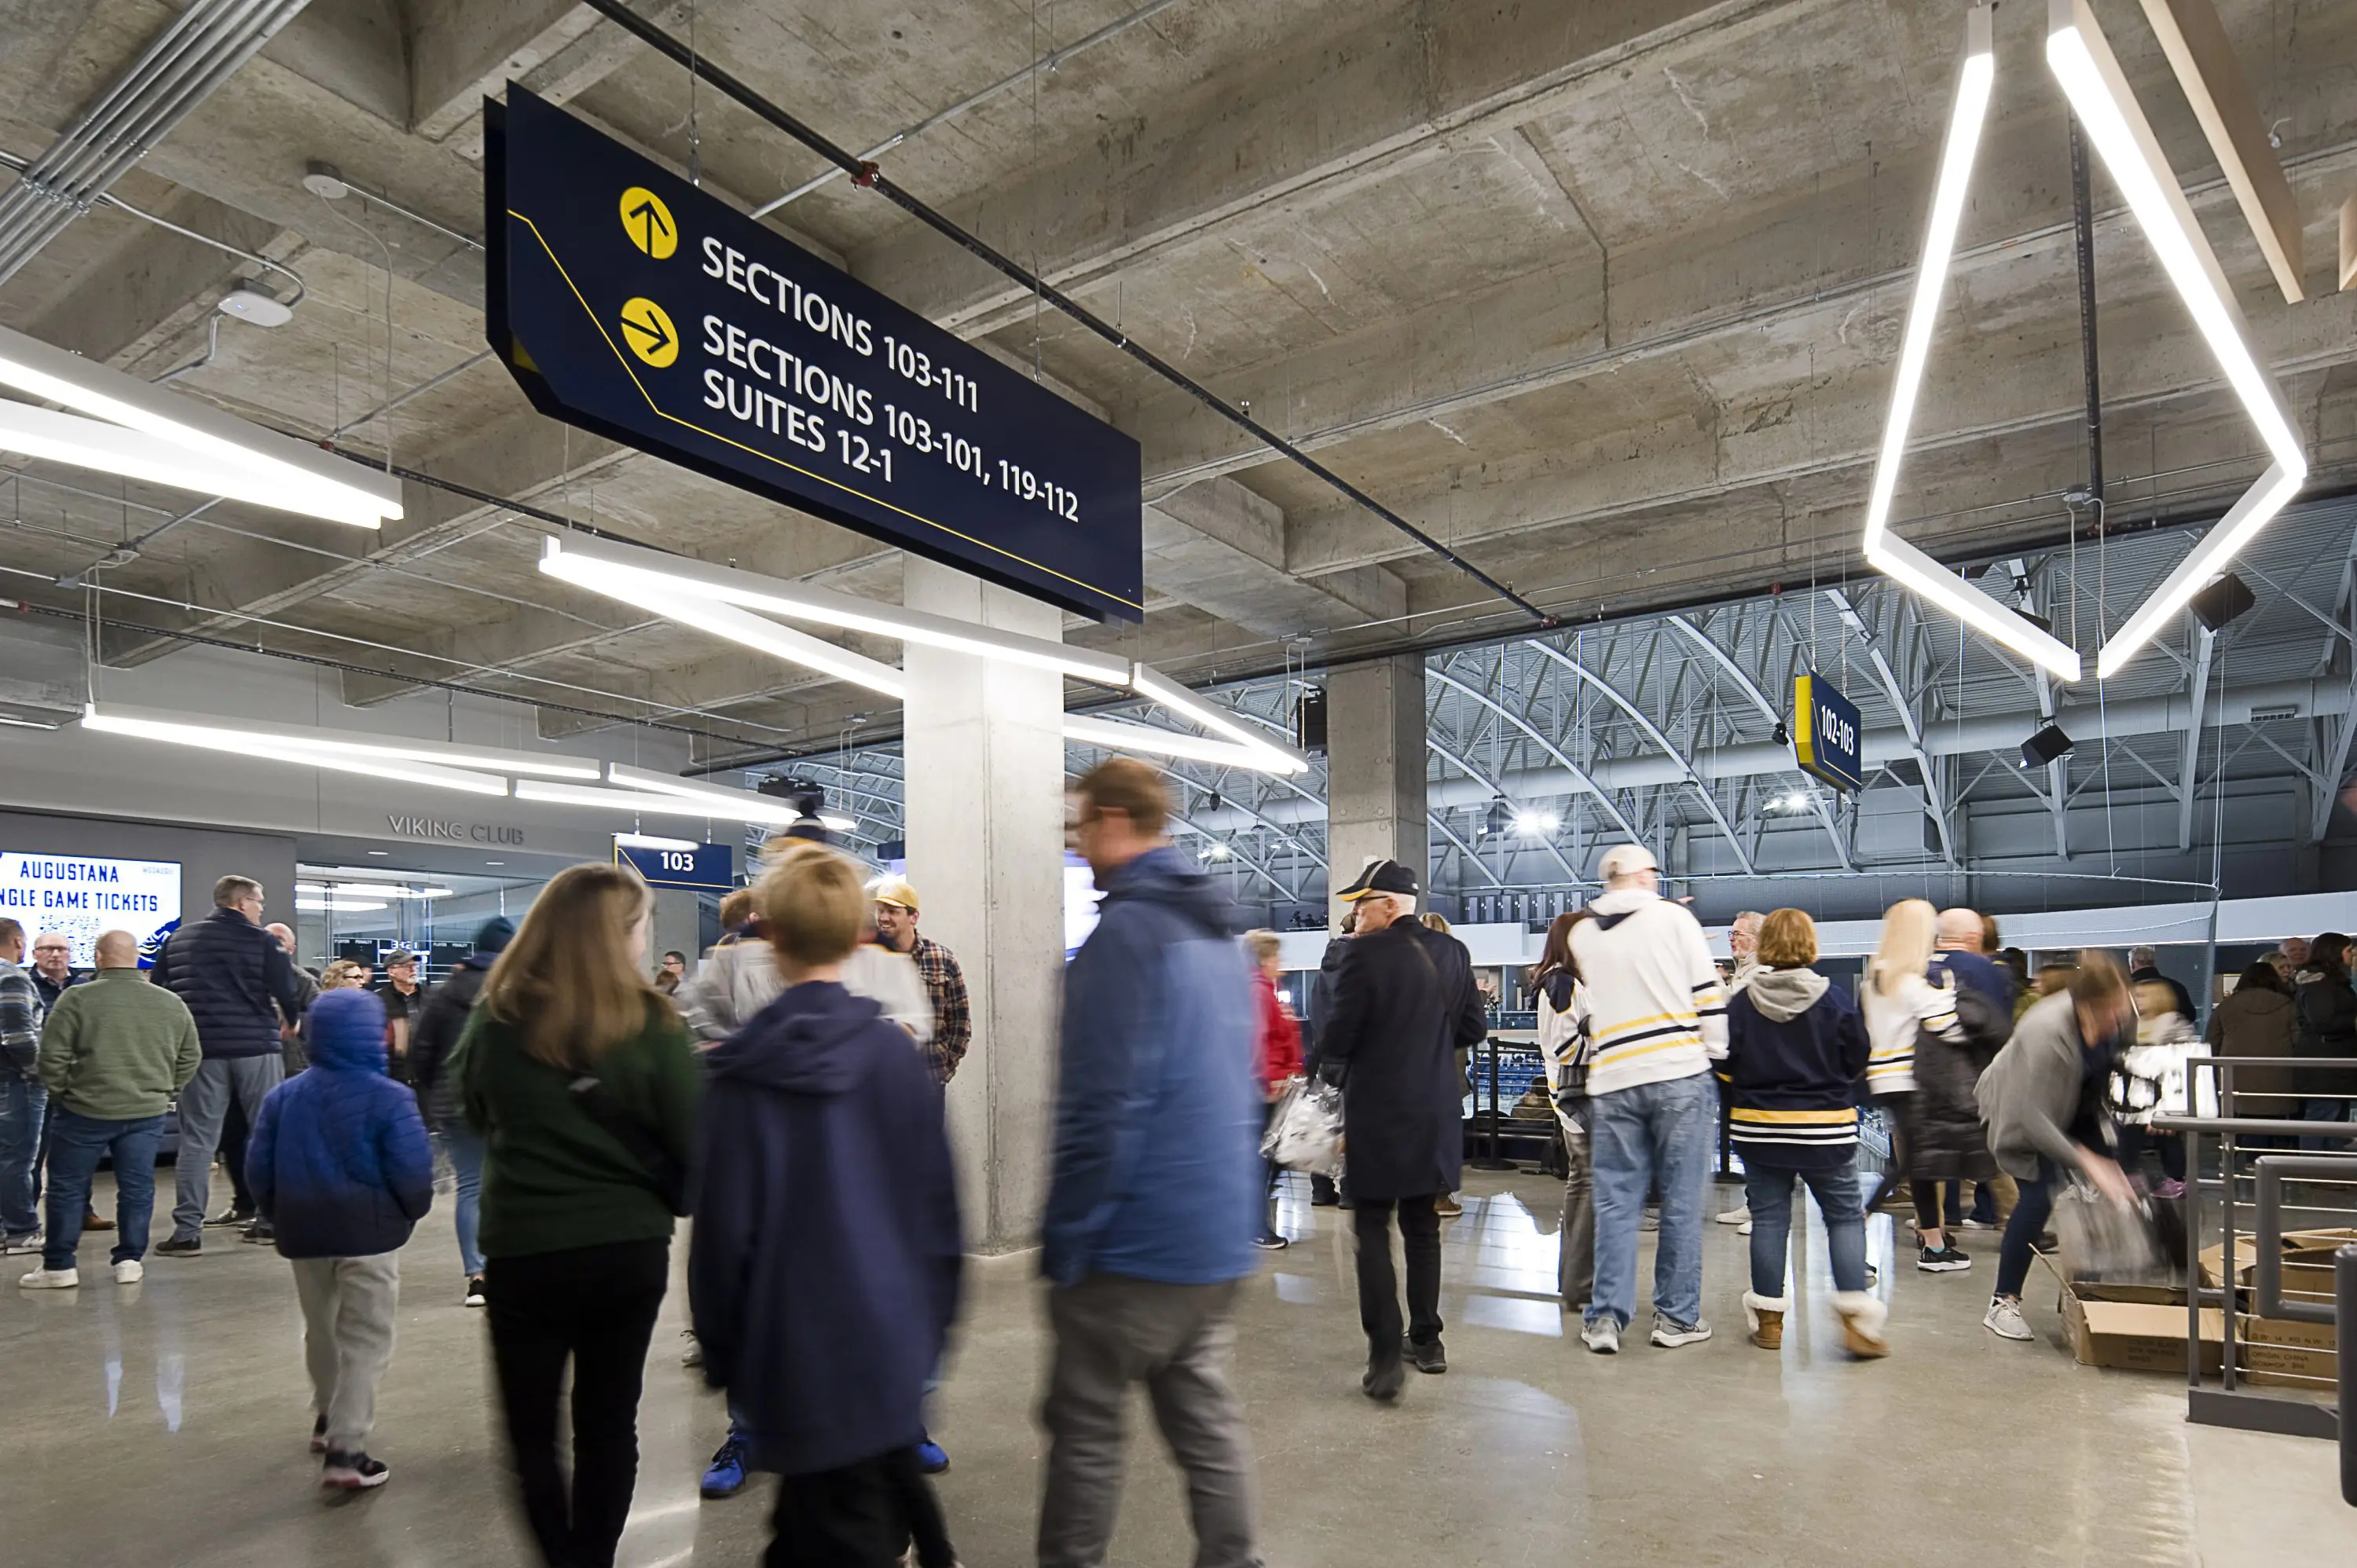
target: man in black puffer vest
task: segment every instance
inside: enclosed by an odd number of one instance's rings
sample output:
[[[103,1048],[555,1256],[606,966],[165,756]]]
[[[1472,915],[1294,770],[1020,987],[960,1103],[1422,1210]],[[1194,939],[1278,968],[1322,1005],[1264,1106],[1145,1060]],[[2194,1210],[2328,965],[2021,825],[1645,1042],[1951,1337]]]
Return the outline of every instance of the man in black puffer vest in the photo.
[[[266,1095],[285,1078],[279,1009],[299,1017],[303,990],[292,961],[274,937],[261,925],[264,893],[259,882],[233,874],[216,882],[212,914],[173,933],[156,959],[149,979],[178,994],[195,1018],[203,1058],[196,1076],[180,1093],[173,1236],[156,1249],[159,1256],[192,1256],[201,1251],[201,1230],[210,1196],[210,1168],[232,1098],[252,1125]]]

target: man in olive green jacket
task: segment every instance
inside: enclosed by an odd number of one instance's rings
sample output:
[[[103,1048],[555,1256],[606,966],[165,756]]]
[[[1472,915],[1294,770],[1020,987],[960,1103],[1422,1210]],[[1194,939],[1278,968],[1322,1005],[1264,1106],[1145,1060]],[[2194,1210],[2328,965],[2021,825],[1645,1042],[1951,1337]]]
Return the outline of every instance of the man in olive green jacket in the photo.
[[[51,1099],[48,1230],[41,1267],[19,1280],[25,1289],[68,1288],[80,1284],[75,1257],[98,1159],[111,1151],[116,1177],[118,1226],[112,1259],[115,1282],[129,1284],[141,1279],[152,1214],[156,1163],[169,1104],[197,1072],[202,1056],[194,1019],[185,1003],[169,990],[150,984],[138,966],[137,940],[127,931],[109,931],[97,940],[94,978],[64,993],[47,1017],[37,1068]]]

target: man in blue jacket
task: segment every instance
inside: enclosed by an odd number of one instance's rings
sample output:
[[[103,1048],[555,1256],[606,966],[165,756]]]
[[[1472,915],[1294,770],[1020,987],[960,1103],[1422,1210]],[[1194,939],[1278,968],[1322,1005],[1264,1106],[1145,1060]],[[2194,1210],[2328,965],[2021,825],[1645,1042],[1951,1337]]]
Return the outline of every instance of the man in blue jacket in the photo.
[[[820,848],[786,859],[763,876],[759,899],[783,991],[705,1058],[710,1075],[702,1107],[689,1269],[693,1319],[707,1382],[726,1391],[752,1468],[781,1475],[769,1563],[895,1568],[913,1536],[922,1568],[951,1568],[955,1559],[915,1450],[924,1435],[922,1400],[955,1313],[963,1262],[961,1229],[940,1090],[906,1033],[843,983],[866,902],[858,868],[838,853]]]
[[[1128,1386],[1144,1381],[1165,1438],[1187,1475],[1198,1568],[1244,1568],[1258,1563],[1251,1466],[1243,1407],[1228,1379],[1238,1281],[1252,1273],[1262,1223],[1254,1006],[1248,966],[1232,908],[1165,835],[1170,799],[1157,771],[1125,757],[1101,764],[1077,784],[1076,844],[1104,894],[1096,927],[1067,969],[1052,1172],[1041,1236],[1055,1346],[1042,1415],[1051,1439],[1039,1540],[1040,1568],[1095,1568],[1103,1562],[1119,1500]]]
[[[198,1256],[210,1194],[210,1168],[232,1098],[252,1124],[264,1098],[285,1078],[281,1016],[300,1017],[303,990],[292,960],[263,925],[264,888],[252,878],[231,875],[215,883],[211,915],[175,930],[156,959],[149,979],[178,995],[195,1017],[204,1060],[179,1097],[173,1235],[155,1250],[161,1256]]]
[[[247,1174],[261,1215],[274,1223],[277,1251],[292,1263],[305,1323],[305,1354],[316,1398],[312,1451],[325,1453],[322,1487],[353,1490],[382,1486],[390,1470],[367,1454],[376,1388],[391,1359],[398,1287],[398,1251],[432,1201],[432,1154],[413,1092],[386,1076],[385,1012],[372,993],[339,989],[322,993],[309,1010],[310,1067],[265,1099],[248,1142]]]

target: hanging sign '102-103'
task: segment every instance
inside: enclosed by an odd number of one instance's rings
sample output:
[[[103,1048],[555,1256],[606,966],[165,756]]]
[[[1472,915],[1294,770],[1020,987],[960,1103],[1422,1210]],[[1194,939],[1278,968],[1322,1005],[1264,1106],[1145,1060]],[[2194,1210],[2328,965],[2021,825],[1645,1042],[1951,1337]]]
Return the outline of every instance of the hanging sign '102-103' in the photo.
[[[1857,789],[1862,786],[1862,721],[1858,708],[1837,689],[1821,676],[1811,673],[1795,678],[1792,734],[1797,763],[1806,772],[1838,789]]]
[[[487,104],[488,340],[542,413],[889,542],[1097,618],[1142,618],[1141,453],[1135,440],[657,165],[517,86],[505,105]]]

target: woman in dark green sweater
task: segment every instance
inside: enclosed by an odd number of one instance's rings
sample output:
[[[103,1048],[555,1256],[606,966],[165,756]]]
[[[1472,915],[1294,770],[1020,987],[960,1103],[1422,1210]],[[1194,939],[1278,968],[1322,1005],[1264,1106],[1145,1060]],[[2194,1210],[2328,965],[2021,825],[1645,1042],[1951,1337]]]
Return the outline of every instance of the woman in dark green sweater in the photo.
[[[494,1360],[526,1518],[551,1568],[610,1568],[630,1508],[637,1469],[636,1415],[648,1346],[668,1279],[668,1251],[688,1161],[701,1079],[687,1031],[672,1008],[643,979],[651,899],[642,881],[626,868],[588,864],[565,869],[546,886],[489,975],[462,1039],[456,1066],[466,1117],[485,1144],[479,1229]],[[569,1488],[556,1454],[559,1402],[568,1360],[572,1363],[573,1468]]]

